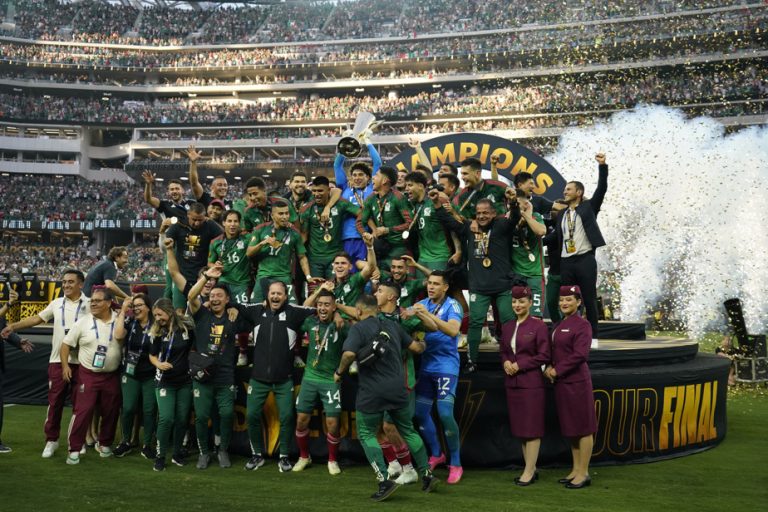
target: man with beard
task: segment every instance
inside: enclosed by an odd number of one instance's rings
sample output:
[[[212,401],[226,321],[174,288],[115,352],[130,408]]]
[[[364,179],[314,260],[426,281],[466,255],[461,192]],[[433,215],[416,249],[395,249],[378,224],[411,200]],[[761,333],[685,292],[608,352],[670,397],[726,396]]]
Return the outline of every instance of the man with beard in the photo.
[[[293,291],[292,274],[294,258],[298,259],[299,264],[306,277],[308,282],[312,283],[316,280],[311,275],[305,249],[301,235],[289,222],[290,216],[290,207],[287,201],[279,198],[272,206],[272,221],[258,226],[253,231],[246,254],[251,258],[256,258],[258,262],[258,270],[250,301],[257,303],[263,301],[266,288],[272,281],[279,280],[286,284],[290,302],[295,303],[296,297]]]
[[[311,464],[309,449],[309,422],[316,402],[320,399],[325,414],[326,436],[328,452],[328,471],[332,476],[341,473],[337,460],[340,440],[339,421],[341,410],[340,385],[334,381],[334,371],[338,367],[344,340],[347,334],[347,325],[338,328],[334,322],[336,307],[335,299],[332,291],[333,283],[329,281],[321,285],[316,301],[317,315],[307,318],[302,325],[302,331],[308,333],[309,341],[307,363],[296,403],[297,414],[296,439],[300,454],[299,459],[293,468],[294,473],[301,471]]]
[[[482,179],[482,165],[480,161],[474,158],[468,158],[461,162],[461,179],[463,180],[465,187],[453,200],[453,204],[458,207],[459,213],[465,218],[469,219],[474,218],[476,204],[482,199],[486,199],[490,201],[496,213],[500,215],[505,213],[505,192],[508,187],[503,183],[498,181]]]
[[[254,325],[253,334],[254,344],[253,365],[247,393],[247,409],[246,418],[252,452],[252,456],[245,466],[246,470],[254,470],[264,465],[263,448],[263,436],[261,422],[264,404],[270,392],[274,392],[280,424],[278,470],[285,473],[293,468],[289,460],[289,450],[290,430],[293,420],[293,382],[292,377],[295,351],[298,335],[305,320],[316,312],[316,309],[288,304],[288,287],[282,280],[272,281],[267,289],[267,305],[237,306],[241,316]]]
[[[76,353],[69,352],[68,365],[70,371],[69,380],[64,380],[60,354],[63,340],[74,324],[87,314],[89,307],[89,299],[82,292],[84,277],[81,271],[74,269],[66,269],[61,280],[62,286],[62,296],[54,300],[38,314],[8,325],[2,331],[2,337],[6,338],[16,331],[52,321],[53,328],[51,353],[48,366],[48,401],[47,416],[44,427],[46,442],[42,455],[43,458],[51,458],[59,445],[61,420],[67,395],[71,394],[72,405],[76,405],[79,362]]]
[[[156,180],[155,174],[147,170],[141,174],[145,184],[144,193],[145,202],[149,204],[159,212],[163,217],[168,218],[175,217],[182,221],[186,219],[187,212],[191,206],[195,201],[183,198],[186,194],[182,181],[174,179],[168,181],[167,192],[168,199],[160,199],[152,195],[152,191],[153,185]]]
[[[300,212],[304,207],[305,204],[312,199],[313,195],[311,191],[307,188],[308,183],[307,176],[303,171],[296,171],[292,175],[288,185],[290,191],[283,195],[283,197],[290,202],[296,212]]]
[[[211,205],[212,201],[217,200],[221,202],[224,211],[232,209],[233,202],[227,198],[229,186],[226,177],[222,176],[218,176],[213,179],[210,185],[211,193],[206,192],[200,182],[197,167],[197,163],[201,155],[196,149],[194,145],[189,145],[187,152],[188,158],[190,163],[189,168],[189,181],[195,199],[207,207]],[[214,216],[208,215],[213,219],[219,221]]]
[[[451,254],[444,226],[439,221],[436,215],[433,202],[426,197],[427,187],[427,181],[421,172],[411,172],[406,178],[406,193],[409,199],[412,219],[408,230],[403,233],[403,237],[409,240],[414,236],[418,241],[418,264],[433,270],[444,270],[450,261],[458,264],[461,260],[461,251],[459,247],[458,253]]]

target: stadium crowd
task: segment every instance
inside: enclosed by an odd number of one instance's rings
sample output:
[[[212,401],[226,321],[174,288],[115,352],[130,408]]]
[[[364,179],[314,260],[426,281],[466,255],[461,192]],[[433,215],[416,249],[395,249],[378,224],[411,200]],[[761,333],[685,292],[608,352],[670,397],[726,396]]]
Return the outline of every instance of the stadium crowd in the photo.
[[[600,75],[578,76],[540,85],[512,85],[496,88],[426,92],[400,97],[351,95],[327,98],[289,98],[260,102],[225,100],[172,99],[148,103],[135,100],[67,98],[28,96],[17,94],[0,94],[0,119],[130,124],[223,123],[337,120],[350,120],[359,112],[365,111],[390,120],[429,116],[460,115],[485,115],[574,112],[607,108],[629,108],[638,103],[658,103],[675,106],[697,103],[763,98],[768,90],[766,70],[760,67],[723,66],[719,69],[698,68],[669,76],[667,72],[629,73],[630,81],[620,74],[612,82]],[[520,121],[524,128],[549,124],[547,120]]]

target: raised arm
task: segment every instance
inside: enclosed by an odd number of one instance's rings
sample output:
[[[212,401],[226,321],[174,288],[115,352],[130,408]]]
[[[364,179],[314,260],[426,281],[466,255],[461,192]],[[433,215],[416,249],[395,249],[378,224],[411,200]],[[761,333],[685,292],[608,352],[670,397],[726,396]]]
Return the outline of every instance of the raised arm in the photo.
[[[168,270],[172,280],[178,289],[183,291],[187,284],[186,278],[181,274],[174,248],[175,243],[172,238],[168,237],[164,242],[166,253]]]
[[[590,205],[596,217],[599,212],[607,191],[608,171],[605,154],[599,152],[595,158],[599,165],[598,168],[598,185],[590,200]]]
[[[204,189],[201,183],[200,184],[197,168],[197,163],[201,154],[196,149],[194,145],[190,145],[187,151],[187,155],[189,159],[189,179],[193,194],[196,200],[200,200],[204,193]]]
[[[157,209],[160,205],[160,199],[152,195],[152,190],[153,184],[155,180],[155,174],[148,170],[146,170],[142,173],[142,177],[144,181],[144,199],[146,203],[150,204],[153,208]]]
[[[344,191],[348,186],[348,179],[344,167],[345,157],[341,153],[337,153],[334,163],[334,169],[335,179],[337,187]]]

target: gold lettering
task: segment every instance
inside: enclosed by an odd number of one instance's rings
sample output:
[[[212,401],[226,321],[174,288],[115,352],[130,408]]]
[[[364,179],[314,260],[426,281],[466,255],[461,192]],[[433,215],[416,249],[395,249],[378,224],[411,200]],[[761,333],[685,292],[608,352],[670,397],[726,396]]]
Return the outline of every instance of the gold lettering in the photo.
[[[460,145],[459,157],[459,161],[462,161],[467,158],[476,156],[478,153],[478,148],[476,144],[467,142],[461,142]]]
[[[455,154],[455,148],[454,144],[449,144],[442,148],[434,146],[429,148],[429,157],[433,167],[436,167],[445,163],[451,163],[456,161]]]
[[[709,422],[709,429],[710,439],[715,439],[717,436],[717,430],[714,423],[717,400],[718,381],[712,381],[711,407],[711,412]]]
[[[691,385],[686,386],[685,398],[681,421],[681,445],[683,445],[696,442],[696,435],[698,424],[698,415],[700,399],[701,384]]]
[[[497,169],[502,170],[506,169],[510,167],[514,158],[513,153],[509,150],[505,148],[497,148],[492,152],[491,156],[498,156],[499,160],[497,164]]]
[[[546,173],[541,173],[534,178],[535,186],[533,192],[538,195],[544,194],[549,187],[553,185],[553,179]]]
[[[670,425],[673,421],[672,401],[677,397],[677,387],[665,387],[664,392],[663,407],[660,424],[659,437],[659,450],[665,450],[669,448],[669,431]]]
[[[396,165],[397,170],[402,170],[407,172],[409,171],[403,162],[398,162]]]
[[[711,397],[711,382],[705,382],[701,402],[701,408],[698,423],[698,435],[695,442],[709,441],[710,437],[710,430],[709,426],[711,410],[712,410]]]
[[[682,412],[685,395],[685,386],[677,386],[677,398],[675,404],[675,408],[673,424],[673,447],[676,448],[680,446],[680,436]]]
[[[517,161],[511,171],[511,175],[515,175],[521,172],[527,172],[532,175],[538,166],[536,163],[528,164],[527,159],[522,155]]]
[[[484,163],[488,161],[488,153],[490,149],[490,145],[488,144],[483,144],[482,147],[481,154],[480,152],[479,160]]]

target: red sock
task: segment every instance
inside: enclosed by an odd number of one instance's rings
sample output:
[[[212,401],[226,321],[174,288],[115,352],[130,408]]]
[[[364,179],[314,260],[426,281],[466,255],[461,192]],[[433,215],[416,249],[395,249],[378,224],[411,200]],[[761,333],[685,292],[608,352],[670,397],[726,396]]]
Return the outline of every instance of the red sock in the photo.
[[[405,466],[412,463],[410,451],[409,450],[407,444],[404,444],[399,447],[395,449],[397,459],[401,466]]]
[[[385,443],[380,443],[383,453],[385,460],[388,464],[392,462],[397,459],[394,447],[388,442],[383,442]]]
[[[340,438],[336,437],[329,432],[326,437],[327,441],[328,453],[328,459],[330,463],[337,460],[340,442]]]
[[[295,432],[295,434],[301,458],[309,458],[309,438],[308,440],[309,433],[308,429],[301,431],[297,429]]]

